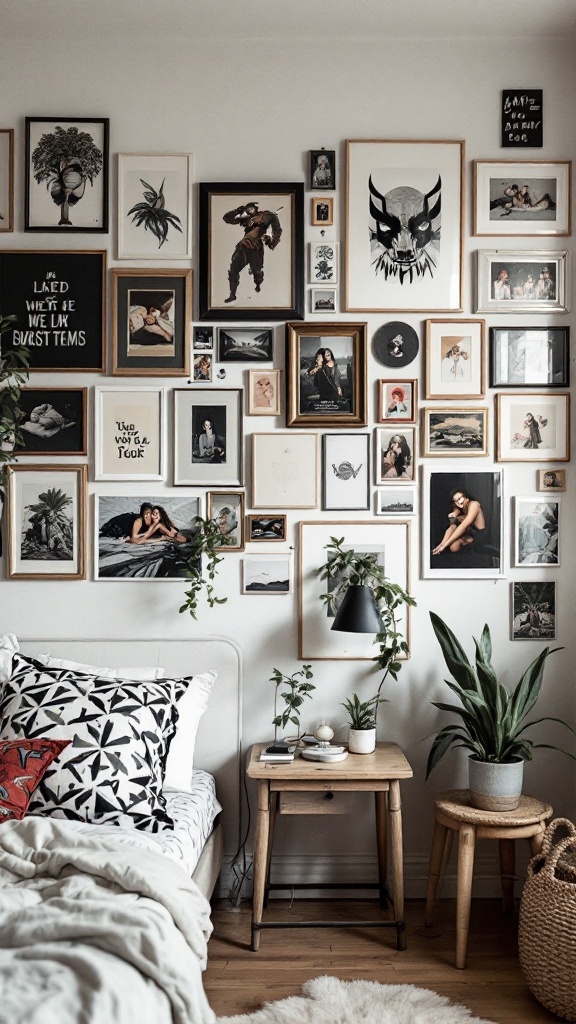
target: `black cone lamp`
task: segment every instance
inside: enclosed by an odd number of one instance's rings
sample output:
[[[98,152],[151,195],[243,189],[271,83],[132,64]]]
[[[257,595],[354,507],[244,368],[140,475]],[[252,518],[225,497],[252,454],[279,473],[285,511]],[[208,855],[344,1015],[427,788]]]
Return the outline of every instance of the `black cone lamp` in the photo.
[[[332,625],[332,630],[339,631],[361,633],[379,633],[384,631],[384,626],[377,606],[372,588],[365,585],[350,585],[347,589],[341,604],[337,612]]]

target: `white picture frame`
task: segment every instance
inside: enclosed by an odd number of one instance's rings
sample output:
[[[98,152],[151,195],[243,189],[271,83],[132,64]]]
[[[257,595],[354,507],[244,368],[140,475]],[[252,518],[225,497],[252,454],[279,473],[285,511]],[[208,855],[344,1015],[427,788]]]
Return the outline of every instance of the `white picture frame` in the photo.
[[[138,480],[161,481],[165,475],[165,389],[158,386],[98,386],[94,387],[94,477],[95,481],[117,480],[121,481]]]
[[[169,260],[192,259],[192,200],[193,158],[191,154],[163,153],[118,153],[118,260]],[[154,193],[157,197],[156,204],[163,202],[155,211]],[[146,206],[151,208],[147,215]]]
[[[496,462],[568,462],[570,458],[570,396],[568,392],[559,394],[555,392],[547,393],[514,392],[496,394],[497,441]]]
[[[486,325],[483,319],[467,319],[458,320],[432,319],[426,321],[426,333],[425,356],[426,372],[425,395],[426,399],[478,399],[484,397],[486,386]]]
[[[504,576],[505,531],[503,485],[504,481],[503,470],[470,470],[457,467],[439,470],[427,466],[422,469],[422,484],[421,575],[423,579],[498,579]],[[445,536],[453,509],[451,494],[455,491],[463,491],[480,506],[484,521],[482,531],[474,535],[472,543],[455,552],[448,547],[442,552],[435,552]]]
[[[514,567],[534,570],[534,566],[549,567],[561,566],[560,551],[561,498],[554,496],[541,494],[532,496],[514,496]]]
[[[338,257],[339,247],[336,241],[328,239],[323,239],[309,243],[309,257],[308,276],[309,284],[319,286],[326,286],[338,284]]]
[[[413,482],[416,478],[416,449],[417,427],[401,424],[397,426],[377,427],[375,431],[375,444],[374,448],[375,466],[375,484],[380,485],[397,485],[401,483]]]
[[[278,432],[271,433],[252,433],[252,509],[317,508],[319,503],[319,438],[317,433],[307,432]]]
[[[174,467],[173,482],[175,486],[239,487],[243,485],[243,448],[242,417],[243,393],[241,389],[226,389],[206,388],[201,386],[197,388],[174,389]],[[207,419],[212,423],[212,436],[203,442],[201,438]]]
[[[368,510],[370,506],[370,435],[366,433],[332,433],[322,435],[322,508],[329,511],[346,510]]]
[[[408,515],[413,516],[418,514],[417,499],[417,486],[408,486],[388,487],[375,490],[375,514],[379,516],[404,517]]]
[[[571,234],[571,162],[474,160],[474,221],[473,234],[477,236],[566,236]]]
[[[292,593],[292,556],[290,552],[285,553],[247,554],[242,558],[242,595],[270,596],[285,596]]]
[[[570,307],[570,254],[568,250],[477,250],[477,313],[567,313]]]
[[[165,582],[171,580],[187,580],[188,562],[192,550],[191,541],[196,528],[195,517],[201,514],[201,495],[190,493],[173,494],[141,490],[134,493],[116,492],[112,494],[100,493],[95,496],[94,523],[94,579],[118,582]],[[162,513],[161,523],[166,527],[162,532],[157,528],[149,538],[145,536],[155,524],[154,509]]]

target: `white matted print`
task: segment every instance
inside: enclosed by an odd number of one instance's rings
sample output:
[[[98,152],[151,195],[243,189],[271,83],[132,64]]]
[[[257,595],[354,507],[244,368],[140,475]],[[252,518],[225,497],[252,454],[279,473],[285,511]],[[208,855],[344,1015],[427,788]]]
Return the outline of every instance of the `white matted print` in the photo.
[[[252,440],[252,508],[276,509],[297,508],[316,508],[318,504],[319,456],[318,434],[314,433],[275,432],[271,433],[253,433]]]
[[[571,230],[570,201],[571,163],[567,161],[555,162],[535,161],[476,161],[474,163],[474,234],[492,236],[556,236],[569,235]]]
[[[7,471],[8,521],[8,577],[14,579],[85,579],[86,490],[87,469],[85,465],[68,465],[51,465],[9,466]]]
[[[387,428],[376,428],[376,446],[375,457],[376,463],[375,482],[379,484],[397,483],[401,481],[411,481],[415,479],[415,452],[416,428],[402,426],[401,429]]]
[[[496,578],[504,575],[503,471],[430,470],[426,467],[423,471],[421,578],[459,578],[463,579]]]
[[[570,397],[568,393],[561,394],[523,393],[496,395],[497,409],[497,461],[570,461]]]
[[[164,389],[156,386],[128,387],[95,386],[95,480],[162,480],[164,476]]]
[[[192,160],[191,154],[118,154],[118,259],[190,259],[192,254],[191,231]]]
[[[484,320],[461,319],[463,320],[426,320],[426,399],[466,398],[482,398],[485,392],[486,360],[486,332]]]
[[[242,594],[273,595],[285,595],[291,593],[292,563],[292,558],[290,553],[275,555],[248,555],[242,559]]]
[[[336,284],[338,280],[338,243],[330,240],[309,243],[309,284],[322,285]]]
[[[540,496],[515,496],[514,560],[514,566],[531,568],[536,565],[560,566],[559,528],[560,524],[560,499]]]
[[[398,380],[382,379],[377,382],[378,390],[378,422],[385,423],[405,422],[412,423],[416,420],[417,397],[417,380]]]
[[[477,312],[498,312],[515,314],[520,312],[541,313],[568,312],[570,307],[570,254],[568,250],[477,250]]]
[[[220,389],[199,387],[194,389],[174,389],[174,485],[241,486],[243,481],[242,391],[238,389]]]
[[[97,495],[95,513],[95,549],[94,576],[96,580],[141,581],[177,579],[186,579],[189,560],[192,552],[191,542],[197,527],[194,520],[200,513],[200,497],[188,495],[149,494],[131,494]]]
[[[333,313],[336,309],[336,288],[313,288],[310,292],[310,311],[313,313]]]
[[[324,510],[355,510],[370,509],[370,434],[345,433],[323,434],[323,499],[322,506]]]
[[[376,506],[375,511],[376,515],[402,517],[406,515],[417,515],[417,510],[416,497],[417,491],[416,487],[405,486],[407,487],[387,487],[376,491]]]

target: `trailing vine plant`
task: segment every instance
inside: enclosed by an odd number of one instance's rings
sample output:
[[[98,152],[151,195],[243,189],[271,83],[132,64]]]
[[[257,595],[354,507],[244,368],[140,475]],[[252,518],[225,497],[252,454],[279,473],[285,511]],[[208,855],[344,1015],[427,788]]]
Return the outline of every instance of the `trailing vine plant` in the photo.
[[[4,492],[6,479],[6,470],[9,465],[17,460],[17,448],[24,444],[18,425],[21,415],[19,404],[21,385],[27,382],[29,374],[30,353],[26,349],[2,351],[1,335],[12,329],[17,319],[16,315],[0,316],[0,495]]]
[[[193,520],[194,533],[190,545],[190,551],[187,561],[186,579],[189,583],[189,588],[185,593],[186,600],[179,609],[180,614],[187,611],[196,620],[199,598],[205,588],[207,602],[211,608],[216,604],[222,604],[227,601],[227,597],[217,597],[213,583],[218,573],[218,566],[224,556],[217,553],[220,546],[225,543],[225,536],[221,534],[217,522],[209,518],[205,519],[197,515]],[[202,556],[206,556],[205,572],[202,571]]]

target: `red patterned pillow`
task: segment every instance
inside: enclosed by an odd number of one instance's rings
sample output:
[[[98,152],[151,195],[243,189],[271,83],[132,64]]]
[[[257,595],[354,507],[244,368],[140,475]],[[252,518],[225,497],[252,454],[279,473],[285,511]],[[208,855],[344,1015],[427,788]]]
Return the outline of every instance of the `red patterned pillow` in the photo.
[[[0,821],[11,819],[21,819],[26,813],[32,794],[52,762],[71,741],[67,740],[45,740],[39,739],[29,740],[20,740],[0,741]]]

